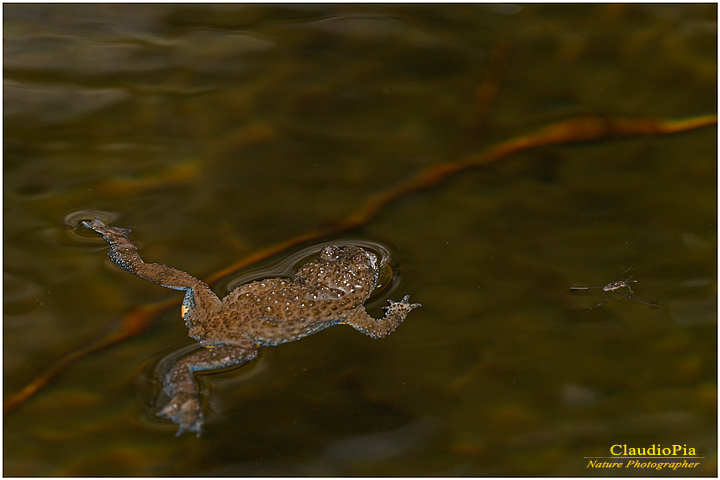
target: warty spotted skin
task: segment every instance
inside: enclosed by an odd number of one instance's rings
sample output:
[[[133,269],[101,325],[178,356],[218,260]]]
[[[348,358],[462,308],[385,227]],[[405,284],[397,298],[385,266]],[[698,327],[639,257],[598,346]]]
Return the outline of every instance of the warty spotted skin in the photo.
[[[348,324],[372,338],[382,338],[393,332],[402,322],[410,311],[421,304],[410,304],[406,295],[400,302],[390,301],[381,320],[372,318],[363,307],[377,283],[379,268],[376,255],[362,248],[352,245],[341,247],[330,245],[323,247],[319,259],[304,265],[291,279],[275,278],[252,282],[238,287],[221,300],[207,284],[184,272],[161,264],[144,262],[129,238],[130,230],[106,225],[97,218],[82,225],[99,233],[110,246],[108,253],[113,262],[134,275],[165,287],[185,291],[182,309],[182,315],[190,336],[206,347],[178,360],[164,378],[163,387],[170,400],[157,414],[179,424],[178,435],[189,429],[200,436],[204,421],[193,373],[237,365],[256,358],[258,347],[277,345],[297,340],[337,324]]]

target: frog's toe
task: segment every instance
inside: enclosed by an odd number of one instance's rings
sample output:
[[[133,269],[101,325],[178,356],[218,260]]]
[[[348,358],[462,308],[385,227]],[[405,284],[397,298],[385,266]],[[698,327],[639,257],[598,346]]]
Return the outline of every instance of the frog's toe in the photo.
[[[204,421],[202,411],[196,399],[190,399],[185,401],[173,399],[161,410],[157,414],[158,416],[169,419],[179,426],[176,436],[179,436],[186,431],[195,431],[198,438],[201,434]]]
[[[101,220],[99,216],[97,217],[91,221],[82,221],[81,224],[87,228],[97,231],[99,230],[97,229],[107,228],[107,227]]]
[[[406,304],[412,309],[422,306],[422,304],[418,303],[409,303],[409,295],[405,295],[401,301],[401,303]]]
[[[422,305],[418,303],[412,303],[414,304],[409,303],[409,295],[405,295],[400,302],[396,302],[388,299],[389,306],[383,308],[387,310],[391,310],[396,309],[409,311]]]
[[[179,426],[178,430],[175,435],[177,437],[181,435],[186,431],[196,431],[196,437],[200,437],[202,433],[202,429],[203,425],[202,416],[200,416],[191,424],[181,422],[183,421],[177,422]]]

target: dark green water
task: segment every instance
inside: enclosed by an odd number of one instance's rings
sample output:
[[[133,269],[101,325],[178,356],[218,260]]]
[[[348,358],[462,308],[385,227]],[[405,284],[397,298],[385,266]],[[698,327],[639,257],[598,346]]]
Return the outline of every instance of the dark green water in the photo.
[[[77,361],[4,419],[4,474],[12,476],[158,476],[169,475],[714,476],[717,472],[717,134],[712,127],[678,135],[545,148],[522,153],[493,168],[467,171],[436,187],[395,201],[363,228],[325,241],[361,238],[387,246],[399,263],[401,277],[390,299],[406,294],[423,305],[388,339],[374,341],[347,327],[334,327],[298,342],[264,350],[255,364],[202,378],[208,420],[203,438],[173,436],[175,427],[154,417],[155,367],[161,358],[190,343],[176,307],[165,312],[142,334]],[[113,320],[137,306],[183,295],[139,280],[109,264],[95,235],[70,227],[101,212],[132,231],[142,256],[206,278],[247,254],[346,218],[369,196],[431,165],[447,162],[554,121],[588,113],[633,117],[679,117],[717,112],[716,5],[549,6],[415,5],[194,6],[190,5],[4,5],[4,15],[4,396],[15,394],[65,354],[99,337]],[[656,471],[648,468],[591,469],[587,457],[609,456],[613,444],[639,447],[680,445],[695,449],[699,465],[693,469]],[[500,44],[508,47],[501,85],[490,116],[480,123],[472,101]],[[600,291],[570,292],[568,286],[603,286],[632,265],[637,299],[663,304],[662,309],[616,299],[589,311],[603,297]],[[373,299],[368,308],[378,316],[385,299]]]

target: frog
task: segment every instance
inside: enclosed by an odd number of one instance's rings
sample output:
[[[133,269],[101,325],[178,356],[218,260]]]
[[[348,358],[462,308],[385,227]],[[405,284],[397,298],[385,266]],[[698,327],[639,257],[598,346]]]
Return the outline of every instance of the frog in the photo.
[[[403,322],[410,311],[422,305],[418,303],[410,303],[408,294],[398,302],[389,299],[382,318],[374,319],[363,306],[377,286],[379,273],[384,266],[371,251],[355,245],[324,245],[318,258],[305,264],[290,278],[273,278],[258,280],[238,286],[221,299],[206,283],[183,271],[161,264],[144,262],[129,237],[131,230],[107,225],[98,217],[91,221],[82,221],[84,226],[100,234],[109,246],[108,255],[117,266],[138,277],[170,289],[186,291],[181,308],[181,316],[190,336],[199,344],[198,350],[178,359],[163,377],[163,391],[170,400],[156,413],[178,425],[177,437],[187,431],[201,436],[205,421],[195,378],[196,374],[240,365],[255,359],[259,348],[273,346],[295,341],[335,325],[346,324],[374,339],[385,338]]]

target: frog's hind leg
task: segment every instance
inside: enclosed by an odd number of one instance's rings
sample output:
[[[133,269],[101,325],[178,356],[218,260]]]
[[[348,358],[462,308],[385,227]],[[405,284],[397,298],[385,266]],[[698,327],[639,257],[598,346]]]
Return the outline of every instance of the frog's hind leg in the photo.
[[[115,264],[127,271],[139,277],[168,288],[187,291],[183,304],[183,317],[188,328],[201,322],[220,307],[221,301],[208,285],[187,273],[165,265],[154,263],[145,263],[140,256],[135,246],[129,239],[130,230],[106,225],[97,217],[93,222],[83,222],[83,225],[99,233],[110,246],[108,255]]]
[[[381,319],[375,319],[370,316],[362,305],[357,307],[341,322],[350,325],[359,331],[373,338],[382,338],[393,332],[404,320],[409,312],[413,309],[422,305],[420,304],[409,304],[409,296],[406,295],[399,303],[388,299],[389,306],[383,307],[385,314]]]
[[[179,425],[178,436],[185,431],[195,431],[197,436],[201,435],[204,419],[194,378],[194,373],[237,365],[253,359],[257,354],[257,348],[250,338],[246,337],[242,339],[236,339],[237,344],[203,348],[196,352],[180,359],[171,369],[164,378],[164,392],[170,397],[170,401],[158,412],[159,416],[170,419],[175,423]]]

